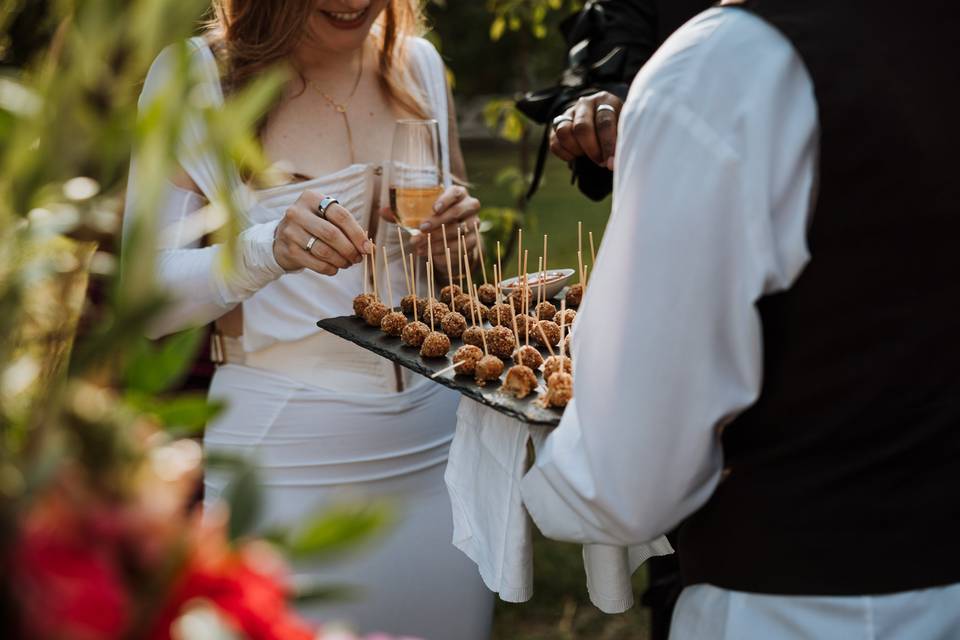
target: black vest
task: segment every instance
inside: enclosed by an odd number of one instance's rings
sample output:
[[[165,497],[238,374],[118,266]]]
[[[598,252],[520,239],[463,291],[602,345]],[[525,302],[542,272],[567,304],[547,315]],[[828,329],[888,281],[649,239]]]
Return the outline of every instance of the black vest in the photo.
[[[789,291],[763,298],[758,304],[764,339],[764,381],[759,401],[722,431],[726,470],[712,498],[681,526],[679,549],[685,579],[748,592],[806,595],[882,594],[960,582],[960,35],[960,11],[954,3],[926,1],[757,0],[745,6],[777,29],[795,46],[813,81],[820,125],[819,189],[808,237],[812,260]]]

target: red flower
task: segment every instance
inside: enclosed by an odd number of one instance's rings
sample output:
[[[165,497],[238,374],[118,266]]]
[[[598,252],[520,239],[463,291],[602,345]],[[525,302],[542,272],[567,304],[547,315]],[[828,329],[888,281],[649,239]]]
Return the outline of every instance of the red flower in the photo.
[[[130,602],[119,573],[110,555],[101,548],[54,532],[35,531],[23,536],[14,561],[14,589],[21,606],[25,637],[38,639],[53,638],[60,640],[106,640],[121,637],[128,621]]]
[[[229,552],[221,558],[203,561],[196,554],[174,587],[152,633],[147,637],[151,640],[169,640],[171,625],[190,601],[197,599],[207,600],[216,606],[230,623],[249,640],[313,640],[315,632],[288,607],[286,590],[274,576],[255,570],[237,552]]]

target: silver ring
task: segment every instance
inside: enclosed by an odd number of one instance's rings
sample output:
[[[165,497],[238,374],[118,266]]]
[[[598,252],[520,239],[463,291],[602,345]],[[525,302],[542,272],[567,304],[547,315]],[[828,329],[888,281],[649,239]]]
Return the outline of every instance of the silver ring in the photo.
[[[609,111],[612,113],[616,114],[616,108],[611,105],[607,104],[601,104],[596,107],[595,112],[598,113],[602,111]]]
[[[309,239],[304,248],[307,253],[312,253],[312,248],[318,240],[318,238],[311,235]]]
[[[334,204],[339,204],[339,200],[334,197],[330,196],[324,196],[319,204],[318,209],[318,216],[322,219],[326,220],[326,212],[329,207]]]
[[[567,115],[563,114],[562,115],[555,117],[552,122],[552,126],[555,132],[559,127],[561,125],[567,122],[572,123],[574,122],[573,118]]]

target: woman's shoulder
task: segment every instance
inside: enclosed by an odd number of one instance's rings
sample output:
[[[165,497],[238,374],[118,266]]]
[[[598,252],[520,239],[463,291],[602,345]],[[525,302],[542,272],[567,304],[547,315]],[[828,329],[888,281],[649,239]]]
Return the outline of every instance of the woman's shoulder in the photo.
[[[170,44],[161,50],[151,65],[146,76],[140,98],[141,107],[162,87],[167,85],[175,75],[181,75],[185,72],[190,76],[192,82],[209,87],[211,94],[210,98],[217,101],[220,94],[220,78],[215,58],[205,38],[197,36]]]
[[[404,43],[407,49],[410,62],[416,65],[443,65],[443,61],[439,52],[433,43],[428,39],[422,36],[407,36]]]

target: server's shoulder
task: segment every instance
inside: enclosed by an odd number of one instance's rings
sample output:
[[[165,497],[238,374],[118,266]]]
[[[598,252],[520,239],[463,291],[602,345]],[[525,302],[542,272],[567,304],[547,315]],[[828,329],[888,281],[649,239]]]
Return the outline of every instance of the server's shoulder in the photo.
[[[791,63],[795,55],[789,42],[774,28],[750,12],[737,8],[713,8],[701,13],[682,26],[667,39],[641,71],[634,84],[648,91],[670,95],[685,102],[698,102],[707,98],[729,99],[749,92],[752,87],[769,75],[774,75]]]

